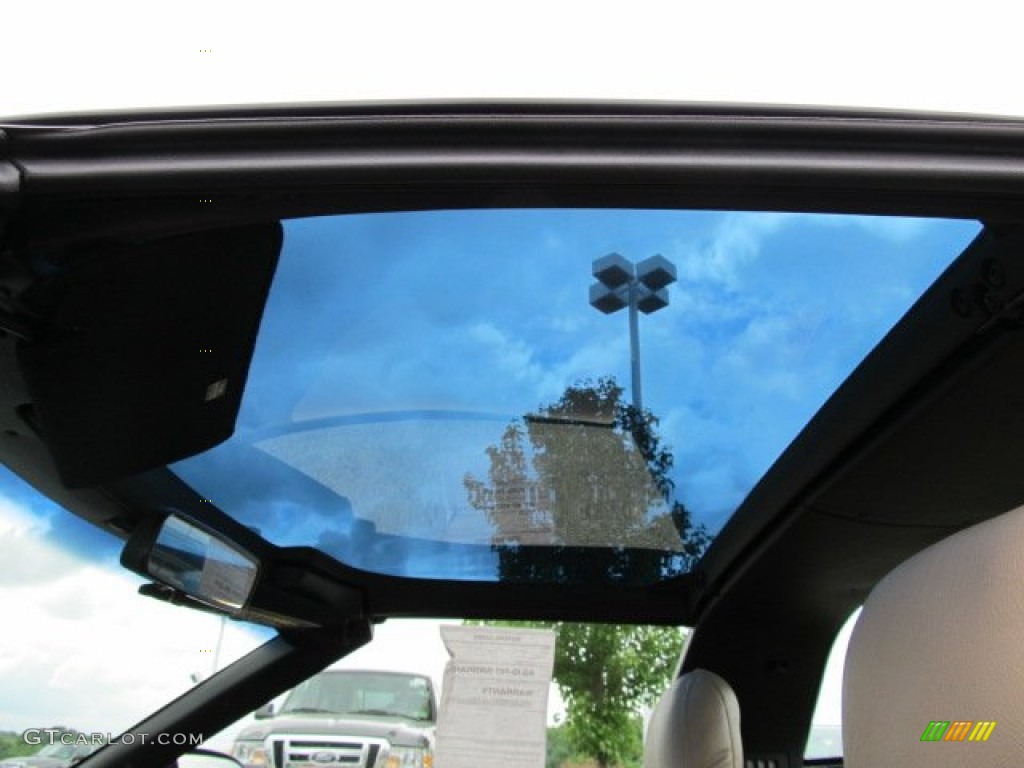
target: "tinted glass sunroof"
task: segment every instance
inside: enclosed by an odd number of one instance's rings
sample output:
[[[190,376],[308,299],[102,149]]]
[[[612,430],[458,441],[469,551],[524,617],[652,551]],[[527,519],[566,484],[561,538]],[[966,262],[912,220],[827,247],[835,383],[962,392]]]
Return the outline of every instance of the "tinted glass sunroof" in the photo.
[[[484,580],[648,583],[686,572],[743,498],[840,383],[981,229],[975,222],[829,215],[683,211],[550,209],[445,211],[342,215],[285,222],[285,245],[261,328],[236,434],[224,445],[172,468],[203,495],[277,544],[315,545],[356,568],[399,576]]]

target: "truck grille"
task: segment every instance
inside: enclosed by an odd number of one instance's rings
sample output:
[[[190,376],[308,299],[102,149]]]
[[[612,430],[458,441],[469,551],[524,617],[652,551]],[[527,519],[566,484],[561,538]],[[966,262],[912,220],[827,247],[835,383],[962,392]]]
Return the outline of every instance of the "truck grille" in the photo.
[[[275,736],[268,738],[269,753],[273,756],[273,768],[374,768],[385,744],[384,740],[358,739],[341,736],[335,738],[328,736]]]

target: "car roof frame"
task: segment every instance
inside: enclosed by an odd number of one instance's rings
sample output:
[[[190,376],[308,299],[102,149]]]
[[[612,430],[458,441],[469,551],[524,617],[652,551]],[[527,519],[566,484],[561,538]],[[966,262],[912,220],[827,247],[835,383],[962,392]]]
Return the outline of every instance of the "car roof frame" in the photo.
[[[1009,400],[990,406],[1008,413],[1018,402],[995,386],[995,377],[1016,371],[1018,318],[1001,315],[1024,288],[1014,257],[1023,243],[1015,223],[1024,219],[1024,122],[980,117],[798,109],[508,103],[371,105],[73,116],[9,121],[0,126],[0,211],[5,247],[14,259],[30,253],[59,263],[83,247],[271,219],[342,212],[478,207],[686,207],[964,217],[987,223],[981,236],[834,395],[754,489],[693,574],[636,592],[447,582],[424,604],[422,588],[387,577],[336,571],[337,578],[365,587],[371,617],[441,615],[598,619],[698,625],[682,668],[705,666],[732,680],[745,707],[744,737],[753,755],[779,755],[797,764],[829,644],[842,622],[888,568],[939,538],[994,513],[1019,490],[1002,463],[991,471],[998,487],[979,508],[958,517],[951,511],[936,523],[900,523],[900,498],[867,522],[829,509],[830,500],[846,511],[857,499],[857,471],[926,423],[929,407],[961,392],[998,391]],[[54,498],[118,535],[128,534],[134,502],[120,488],[68,492],[47,475],[45,450],[30,438],[0,449],[9,465]],[[949,309],[956,290],[978,296],[993,261],[1009,273],[999,311],[962,316]],[[16,380],[0,382],[0,427],[17,430],[25,394]],[[947,411],[955,432],[1014,457],[1011,431],[993,437]],[[872,555],[853,532],[859,524],[887,530],[888,544]],[[920,438],[916,480],[939,458]],[[756,633],[781,615],[789,616],[789,627],[774,637]],[[972,443],[949,449],[968,456]]]

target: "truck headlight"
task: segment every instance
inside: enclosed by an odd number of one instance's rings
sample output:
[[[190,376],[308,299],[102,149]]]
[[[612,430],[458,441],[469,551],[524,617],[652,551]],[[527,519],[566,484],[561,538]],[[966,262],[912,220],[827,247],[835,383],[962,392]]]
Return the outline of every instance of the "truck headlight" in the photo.
[[[232,748],[232,756],[247,768],[262,768],[269,765],[269,762],[263,741],[236,741]]]
[[[432,768],[432,754],[429,749],[414,747],[391,747],[385,762],[385,768]]]

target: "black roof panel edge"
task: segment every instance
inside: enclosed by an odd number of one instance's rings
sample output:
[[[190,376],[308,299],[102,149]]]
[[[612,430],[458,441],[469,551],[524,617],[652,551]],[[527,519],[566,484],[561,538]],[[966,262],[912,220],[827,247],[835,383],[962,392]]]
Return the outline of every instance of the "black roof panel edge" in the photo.
[[[614,99],[597,101],[581,99],[512,99],[449,99],[330,101],[287,103],[270,102],[262,103],[178,106],[38,113],[0,116],[0,126],[75,126],[125,123],[296,117],[312,118],[370,114],[403,116],[432,114],[451,116],[477,114],[604,115],[710,115],[743,118],[773,116],[796,118],[837,118],[863,120],[896,120],[956,122],[997,121],[1009,123],[1024,122],[1021,118],[1006,115],[937,111],[918,111],[880,108],[768,103],[759,104],[720,102]]]

